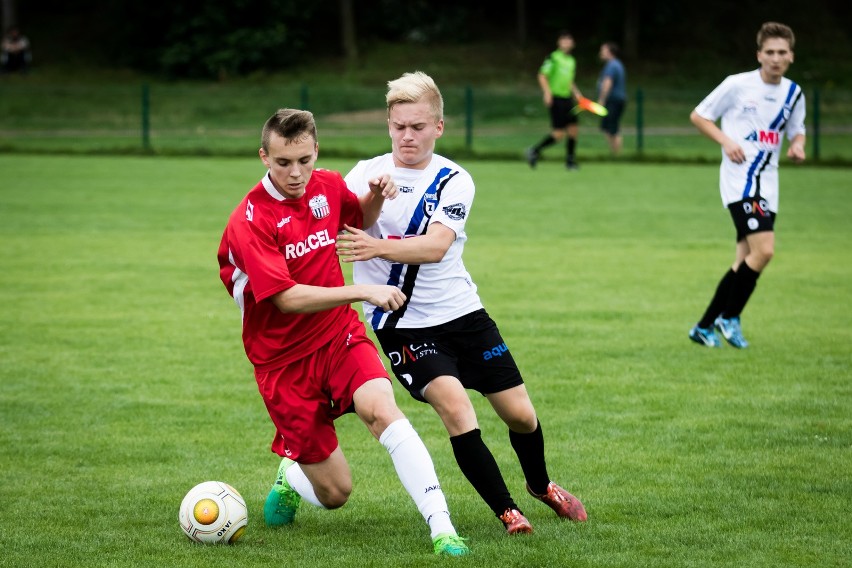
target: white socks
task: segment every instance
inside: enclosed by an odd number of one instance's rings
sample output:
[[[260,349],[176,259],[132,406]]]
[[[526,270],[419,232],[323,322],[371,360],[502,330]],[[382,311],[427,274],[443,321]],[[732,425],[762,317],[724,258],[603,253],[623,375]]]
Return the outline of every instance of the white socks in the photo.
[[[435,538],[438,534],[458,534],[450,520],[447,504],[439,483],[430,454],[417,433],[406,418],[402,418],[390,424],[380,436],[379,441],[387,450],[391,457],[398,476],[406,490],[413,499],[421,514],[430,526],[431,537]]]
[[[316,495],[312,485],[301,469],[298,463],[293,463],[285,472],[285,478],[290,485],[303,499],[316,506],[324,509],[326,508],[319,500]]]
[[[430,528],[431,539],[440,534],[458,534],[451,521],[446,501],[438,480],[431,457],[421,439],[408,420],[403,418],[390,424],[378,439],[391,456],[397,475]],[[326,508],[318,499],[310,482],[298,464],[294,463],[285,472],[286,481],[303,499],[320,508]]]

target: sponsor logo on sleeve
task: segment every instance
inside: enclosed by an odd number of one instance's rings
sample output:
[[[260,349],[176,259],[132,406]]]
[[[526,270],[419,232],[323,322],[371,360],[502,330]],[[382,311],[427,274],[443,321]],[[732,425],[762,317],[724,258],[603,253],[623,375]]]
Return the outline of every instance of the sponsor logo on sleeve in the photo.
[[[464,219],[466,216],[466,206],[462,203],[458,203],[446,206],[443,209],[444,214],[451,219],[456,221]]]

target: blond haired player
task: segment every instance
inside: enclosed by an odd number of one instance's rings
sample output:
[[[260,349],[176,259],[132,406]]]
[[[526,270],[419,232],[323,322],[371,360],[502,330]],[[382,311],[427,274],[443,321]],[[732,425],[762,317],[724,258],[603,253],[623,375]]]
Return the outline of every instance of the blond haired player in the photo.
[[[474,198],[474,183],[469,173],[452,161],[433,152],[444,128],[442,95],[431,77],[421,72],[407,73],[389,83],[386,98],[392,152],[358,163],[345,178],[348,185],[361,196],[369,192],[368,181],[380,171],[389,171],[401,191],[395,200],[385,202],[377,223],[365,231],[347,227],[349,234],[338,237],[338,253],[345,261],[354,262],[353,277],[356,284],[389,284],[400,289],[407,299],[393,312],[368,301],[364,303],[365,317],[373,329],[399,381],[417,401],[429,403],[443,420],[460,470],[511,534],[532,532],[532,526],[511,496],[495,460],[482,438],[476,416],[466,388],[483,394],[508,427],[508,437],[524,472],[527,491],[565,518],[583,522],[588,515],[580,501],[551,480],[546,467],[542,429],[511,351],[480,301],[476,287],[461,258],[467,237],[465,227]]]

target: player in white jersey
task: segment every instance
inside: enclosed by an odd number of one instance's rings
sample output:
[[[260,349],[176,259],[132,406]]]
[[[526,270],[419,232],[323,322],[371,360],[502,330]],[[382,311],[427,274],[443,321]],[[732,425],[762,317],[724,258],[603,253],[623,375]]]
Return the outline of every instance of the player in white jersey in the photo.
[[[443,133],[443,99],[432,78],[420,72],[408,73],[388,83],[387,106],[392,152],[357,164],[345,178],[348,186],[359,195],[368,190],[368,181],[378,170],[390,172],[400,191],[394,202],[386,201],[377,222],[366,231],[346,226],[347,233],[337,236],[337,252],[345,262],[355,262],[353,273],[355,284],[378,283],[400,287],[407,299],[399,309],[390,312],[365,301],[365,319],[375,332],[397,378],[415,399],[431,404],[444,422],[461,471],[511,534],[532,532],[532,527],[511,496],[494,457],[482,439],[475,412],[465,388],[476,390],[486,396],[500,418],[508,425],[510,442],[518,457],[531,494],[551,507],[560,517],[582,522],[588,517],[581,502],[550,479],[546,468],[542,430],[517,365],[498,329],[483,307],[474,282],[462,263],[462,253],[466,239],[465,227],[476,190],[470,174],[452,161],[434,153],[435,142]]]
[[[689,337],[696,343],[710,347],[722,346],[715,329],[734,347],[743,348],[748,346],[741,329],[740,316],[756,285],[756,281],[774,254],[774,225],[778,209],[778,165],[784,136],[790,141],[786,157],[797,163],[805,160],[805,99],[801,86],[783,76],[793,61],[794,34],[788,26],[774,22],[763,23],[757,35],[757,59],[761,67],[756,70],[729,76],[698,105],[689,117],[699,131],[721,145],[720,189],[723,205],[729,209],[736,229],[736,251],[734,263],[721,280],[703,316],[689,332]],[[721,116],[721,129],[715,124]]]

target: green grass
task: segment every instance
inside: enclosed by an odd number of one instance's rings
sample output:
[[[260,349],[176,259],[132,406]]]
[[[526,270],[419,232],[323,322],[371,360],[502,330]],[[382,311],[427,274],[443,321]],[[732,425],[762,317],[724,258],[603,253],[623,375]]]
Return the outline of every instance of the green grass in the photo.
[[[521,162],[471,161],[478,194],[468,226],[466,264],[521,367],[542,421],[550,473],[585,502],[591,520],[583,525],[563,523],[527,495],[503,426],[475,395],[480,425],[519,504],[536,527],[533,535],[511,539],[460,474],[438,417],[395,386],[398,402],[430,448],[456,523],[474,550],[473,557],[445,560],[459,566],[729,566],[734,567],[847,566],[852,556],[852,529],[847,519],[852,501],[852,331],[849,173],[842,169],[782,166],[776,257],[763,276],[742,320],[750,348],[710,350],[693,345],[686,336],[733,256],[733,229],[717,195],[718,166],[589,163],[570,175],[553,158],[532,172]],[[304,564],[315,566],[435,566],[425,524],[399,484],[384,450],[351,415],[338,421],[341,444],[352,466],[356,490],[342,510],[323,511],[304,505],[293,528],[275,531],[262,525],[262,504],[279,462],[269,451],[272,430],[239,339],[239,313],[218,279],[215,252],[227,215],[263,171],[258,159],[60,156],[0,154],[0,325],[0,536],[0,566],[258,566]],[[194,546],[180,533],[176,510],[187,489],[206,479],[225,480],[241,490],[249,506],[249,530],[235,547]],[[321,159],[320,166],[347,171],[353,160]]]

